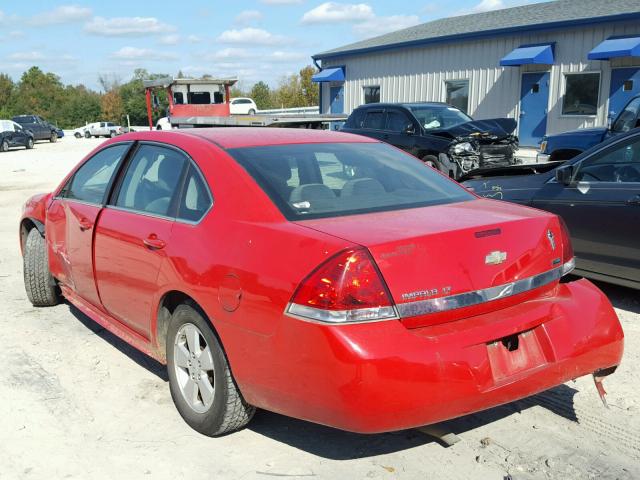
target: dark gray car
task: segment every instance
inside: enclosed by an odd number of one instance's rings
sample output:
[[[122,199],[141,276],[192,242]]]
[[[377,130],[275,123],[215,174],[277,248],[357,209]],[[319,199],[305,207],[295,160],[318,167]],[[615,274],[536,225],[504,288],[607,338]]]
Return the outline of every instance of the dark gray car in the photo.
[[[625,134],[614,137],[568,161],[519,166],[495,170],[477,171],[462,180],[463,184],[481,196],[520,203],[552,212],[561,216],[569,227],[576,256],[576,272],[588,277],[634,288],[640,288],[640,128]]]
[[[12,120],[22,126],[24,130],[32,133],[34,140],[48,140],[51,142],[56,142],[60,136],[58,128],[36,115],[21,115],[13,117]]]

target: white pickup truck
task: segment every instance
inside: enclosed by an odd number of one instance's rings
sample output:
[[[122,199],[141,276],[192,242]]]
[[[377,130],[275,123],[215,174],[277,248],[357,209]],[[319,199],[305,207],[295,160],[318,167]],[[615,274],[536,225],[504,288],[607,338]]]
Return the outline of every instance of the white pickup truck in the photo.
[[[114,137],[124,133],[124,129],[122,127],[111,122],[95,122],[97,123],[92,123],[84,127],[84,137],[87,138],[104,136],[107,137]]]

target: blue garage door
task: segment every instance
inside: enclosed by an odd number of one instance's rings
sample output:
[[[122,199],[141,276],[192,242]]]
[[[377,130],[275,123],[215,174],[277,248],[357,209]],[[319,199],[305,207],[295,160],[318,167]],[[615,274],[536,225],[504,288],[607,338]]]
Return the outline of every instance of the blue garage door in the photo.
[[[549,72],[538,72],[534,73],[524,73],[522,77],[519,124],[519,141],[522,146],[537,146],[546,132],[548,100],[549,92],[549,80],[550,76]]]
[[[344,112],[344,92],[343,94],[344,86],[330,86],[330,112],[335,114],[339,114]]]
[[[619,114],[632,97],[640,94],[640,68],[620,68],[612,70],[611,77],[611,87],[609,99],[609,114],[613,119]]]

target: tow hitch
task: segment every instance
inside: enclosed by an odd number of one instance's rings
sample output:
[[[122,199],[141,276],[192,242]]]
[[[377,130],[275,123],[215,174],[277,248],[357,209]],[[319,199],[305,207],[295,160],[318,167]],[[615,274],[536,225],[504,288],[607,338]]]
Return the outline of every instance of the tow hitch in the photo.
[[[609,375],[615,372],[617,366],[616,366],[605,369],[597,370],[593,375],[594,383],[601,400],[605,408],[609,408],[608,404],[605,397],[607,393],[604,388],[603,383],[604,378]]]

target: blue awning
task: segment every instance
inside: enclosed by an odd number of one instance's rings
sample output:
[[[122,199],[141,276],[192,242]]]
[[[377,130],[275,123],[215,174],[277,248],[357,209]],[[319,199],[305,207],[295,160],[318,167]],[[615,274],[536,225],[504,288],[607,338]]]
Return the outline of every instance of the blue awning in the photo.
[[[593,60],[607,60],[611,58],[617,57],[640,56],[640,37],[629,37],[617,38],[613,37],[606,40],[601,43],[595,48],[589,52],[588,59]]]
[[[500,66],[517,66],[529,64],[554,64],[553,44],[539,44],[537,45],[523,45],[515,49],[500,60]]]
[[[336,68],[326,68],[312,76],[312,82],[337,82],[344,81],[345,79],[344,71],[342,67]]]

